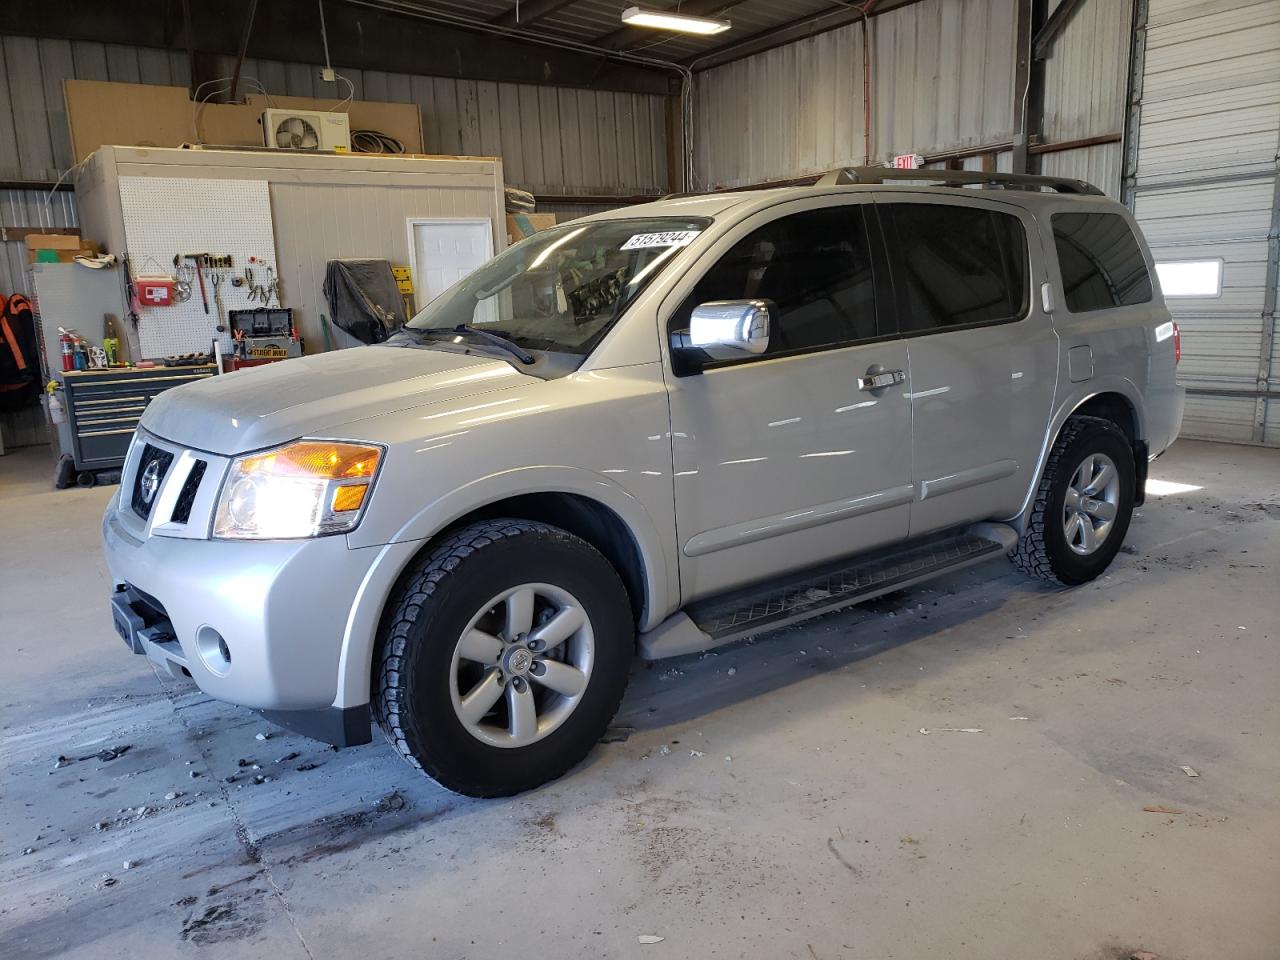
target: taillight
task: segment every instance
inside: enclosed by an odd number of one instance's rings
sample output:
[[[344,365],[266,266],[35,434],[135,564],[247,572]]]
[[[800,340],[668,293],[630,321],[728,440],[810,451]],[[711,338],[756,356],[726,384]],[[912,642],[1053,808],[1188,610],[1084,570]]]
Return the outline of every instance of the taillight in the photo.
[[[1180,363],[1181,356],[1180,327],[1175,321],[1173,324],[1173,342],[1175,353],[1175,364]]]

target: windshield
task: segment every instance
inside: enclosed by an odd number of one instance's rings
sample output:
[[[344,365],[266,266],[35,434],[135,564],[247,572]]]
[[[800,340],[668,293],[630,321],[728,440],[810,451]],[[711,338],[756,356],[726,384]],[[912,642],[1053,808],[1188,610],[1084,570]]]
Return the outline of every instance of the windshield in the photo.
[[[494,332],[523,348],[584,355],[589,353],[640,291],[681,248],[691,243],[710,221],[703,219],[647,218],[568,224],[542,231],[518,243],[434,299],[407,324],[410,329],[444,331],[467,325]]]

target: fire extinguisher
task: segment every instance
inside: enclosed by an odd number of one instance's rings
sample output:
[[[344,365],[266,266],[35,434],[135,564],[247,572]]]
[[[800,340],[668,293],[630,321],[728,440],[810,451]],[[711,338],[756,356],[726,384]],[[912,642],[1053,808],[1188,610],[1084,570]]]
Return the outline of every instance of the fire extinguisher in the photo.
[[[73,338],[68,332],[62,331],[59,337],[60,351],[63,371],[69,371],[74,369],[74,343]]]

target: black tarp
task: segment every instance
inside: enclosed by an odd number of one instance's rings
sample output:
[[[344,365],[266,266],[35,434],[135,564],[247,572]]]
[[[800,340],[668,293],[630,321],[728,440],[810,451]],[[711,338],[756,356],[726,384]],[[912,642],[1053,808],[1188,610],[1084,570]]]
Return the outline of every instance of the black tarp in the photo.
[[[381,343],[402,326],[406,320],[403,298],[397,287],[389,262],[382,259],[343,259],[328,261],[323,289],[333,323],[365,344]]]

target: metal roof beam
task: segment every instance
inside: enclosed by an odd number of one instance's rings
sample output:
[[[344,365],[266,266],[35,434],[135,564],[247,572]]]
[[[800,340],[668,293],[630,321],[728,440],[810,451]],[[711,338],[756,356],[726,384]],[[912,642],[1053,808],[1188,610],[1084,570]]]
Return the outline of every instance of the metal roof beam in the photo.
[[[663,95],[669,95],[674,74],[670,70],[564,46],[496,34],[430,19],[429,12],[395,0],[325,0],[325,14],[333,62],[343,67],[445,77],[586,88]],[[190,2],[191,20],[189,28],[181,21],[181,4],[158,4],[153,0],[67,0],[54,4],[41,0],[0,0],[5,13],[4,30],[15,35],[104,42],[165,49],[191,49],[194,54],[237,56],[242,39],[243,19],[228,14],[221,4]],[[277,0],[259,5],[245,56],[315,65],[325,63],[315,0]],[[239,0],[233,7],[243,12],[250,0]]]
[[[1046,60],[1051,53],[1053,44],[1083,5],[1085,0],[1062,0],[1049,16],[1032,40],[1033,60]]]
[[[574,2],[574,0],[527,0],[523,3],[518,2],[510,10],[492,18],[489,22],[495,25],[511,27],[528,26],[539,20],[551,15]]]
[[[842,3],[819,13],[803,17],[714,48],[706,52],[689,57],[681,62],[694,70],[705,70],[827,32],[861,20],[864,14],[861,7],[850,3]],[[877,0],[864,15],[873,19],[878,15],[906,6],[920,0]]]

